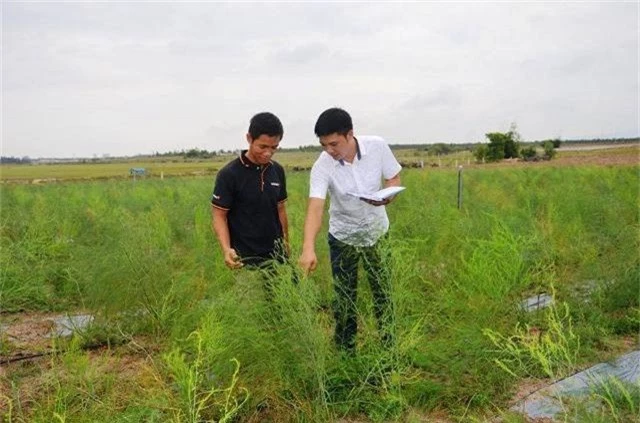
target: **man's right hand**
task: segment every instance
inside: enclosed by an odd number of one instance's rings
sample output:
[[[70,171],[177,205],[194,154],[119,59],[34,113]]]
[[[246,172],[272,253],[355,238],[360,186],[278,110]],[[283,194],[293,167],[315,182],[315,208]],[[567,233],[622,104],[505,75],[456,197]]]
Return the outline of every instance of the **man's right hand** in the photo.
[[[315,270],[317,265],[317,259],[315,251],[303,251],[299,259],[299,264],[303,271],[305,276],[306,276],[311,272]]]
[[[235,250],[232,248],[228,248],[230,249],[225,250],[224,255],[225,265],[231,269],[237,269],[243,266],[243,264],[240,260],[240,258],[237,254]]]

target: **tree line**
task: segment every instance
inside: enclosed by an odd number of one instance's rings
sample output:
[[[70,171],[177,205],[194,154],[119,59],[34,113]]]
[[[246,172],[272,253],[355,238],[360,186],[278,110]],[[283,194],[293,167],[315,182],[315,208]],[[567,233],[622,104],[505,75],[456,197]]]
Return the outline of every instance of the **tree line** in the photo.
[[[489,143],[441,143],[405,144],[390,144],[391,149],[417,149],[433,155],[444,155],[462,151],[472,151],[476,159],[481,162],[490,162],[513,158],[520,158],[528,160],[552,159],[555,155],[555,150],[562,144],[627,144],[640,142],[640,138],[605,138],[560,140],[560,138],[525,142],[518,132],[515,124],[513,124],[507,133],[493,132],[485,134]],[[222,155],[236,154],[238,150],[226,150],[222,149],[209,151],[205,149],[191,148],[160,153],[156,151],[151,157],[182,157],[186,159],[206,159]],[[322,152],[322,147],[318,144],[293,147],[284,147],[279,150],[283,152]],[[34,161],[28,156],[19,157],[6,156],[0,156],[0,164],[30,164]],[[542,147],[542,155],[538,154],[537,146]],[[91,161],[103,161],[95,158]],[[86,158],[78,161],[87,162]]]
[[[521,158],[526,161],[547,160],[551,160],[556,154],[555,149],[559,148],[561,144],[561,139],[553,139],[545,140],[540,143],[544,152],[540,155],[536,146],[537,143],[530,143],[525,147],[522,146],[523,140],[517,129],[516,125],[512,124],[510,129],[507,133],[495,132],[490,132],[485,135],[489,142],[488,144],[480,144],[474,149],[473,154],[477,161],[482,162],[496,162],[504,159]]]

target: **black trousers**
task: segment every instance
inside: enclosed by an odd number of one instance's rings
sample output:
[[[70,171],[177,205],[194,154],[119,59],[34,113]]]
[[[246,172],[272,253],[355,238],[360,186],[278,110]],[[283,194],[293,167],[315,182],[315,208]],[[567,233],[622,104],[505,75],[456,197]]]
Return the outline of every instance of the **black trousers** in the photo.
[[[329,244],[335,294],[334,311],[334,316],[336,324],[334,339],[338,348],[351,353],[355,352],[355,341],[357,330],[357,294],[358,266],[361,259],[373,296],[373,306],[375,315],[383,344],[388,347],[393,343],[394,321],[394,313],[391,292],[390,255],[385,243],[387,236],[382,237],[375,245],[368,247],[355,247],[338,240],[333,235],[329,234]]]

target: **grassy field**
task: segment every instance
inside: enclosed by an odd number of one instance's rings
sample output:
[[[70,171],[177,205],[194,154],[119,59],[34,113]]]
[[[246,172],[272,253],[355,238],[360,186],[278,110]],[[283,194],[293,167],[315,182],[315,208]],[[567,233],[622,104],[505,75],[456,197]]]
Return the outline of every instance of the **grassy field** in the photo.
[[[84,163],[44,164],[24,165],[6,164],[0,165],[0,181],[6,182],[29,183],[33,182],[38,183],[56,181],[105,179],[130,179],[129,170],[134,167],[146,169],[147,177],[154,178],[180,176],[193,176],[212,175],[234,157],[234,155],[224,155],[206,159],[186,159],[181,157],[125,159],[93,163],[89,161]],[[409,164],[418,164],[421,160],[424,165],[454,166],[458,163],[464,165],[473,161],[471,152],[467,151],[440,157],[429,155],[423,151],[412,149],[401,149],[396,152],[398,159]],[[310,168],[319,153],[313,152],[282,151],[276,155],[276,160],[289,170]]]
[[[62,164],[44,164],[24,165],[6,164],[0,165],[0,183],[37,183],[92,180],[99,179],[132,179],[128,171],[132,168],[145,168],[147,178],[154,178],[184,176],[196,177],[213,175],[235,155],[223,155],[207,159],[186,159],[182,157],[155,157],[120,159],[113,159],[108,161],[68,163]],[[571,148],[567,151],[559,150],[557,159],[543,164],[548,165],[579,164],[635,164],[640,162],[640,144],[604,146],[613,148],[605,150],[578,150]],[[438,156],[429,153],[423,149],[401,148],[394,151],[398,160],[409,166],[416,166],[420,164],[427,168],[454,168],[460,166],[469,167],[486,166],[488,165],[475,163],[471,151],[464,151]],[[310,168],[318,154],[317,152],[282,151],[274,158],[289,171]]]
[[[635,347],[640,327],[639,282],[640,278],[638,165],[636,146],[629,161],[597,164],[583,158],[561,165],[575,154],[544,164],[509,163],[498,166],[468,166],[464,172],[463,208],[457,209],[457,159],[462,165],[465,156],[448,157],[441,167],[403,170],[404,191],[388,209],[392,224],[388,248],[392,255],[398,344],[391,350],[381,348],[372,316],[370,291],[363,278],[359,299],[361,329],[356,357],[338,356],[331,343],[331,284],[326,237],[318,238],[319,270],[295,287],[290,282],[290,268],[282,267],[273,303],[266,303],[258,276],[248,271],[227,271],[210,229],[209,198],[214,177],[206,172],[189,178],[147,178],[132,182],[117,179],[35,185],[3,184],[0,235],[0,324],[26,316],[85,312],[96,316],[93,326],[70,339],[51,339],[44,347],[48,355],[3,366],[0,376],[0,422],[99,422],[302,421],[317,422],[408,421],[487,421],[501,415],[504,422],[525,422],[524,418],[507,411],[517,391],[525,384],[555,380]],[[631,421],[640,409],[640,393],[629,388],[619,395],[601,394],[610,406],[589,408],[578,402],[567,405],[565,421],[588,422]],[[295,259],[299,255],[309,172],[289,172],[289,218]],[[68,178],[68,168],[99,177],[110,177],[100,165],[70,165],[58,175],[38,173],[41,166],[28,166],[20,178]],[[527,314],[518,306],[523,299],[542,292],[554,295],[553,307]],[[175,163],[181,174],[215,168],[217,162]],[[13,357],[22,347],[0,333],[0,356]],[[277,159],[287,166],[302,165],[306,157],[281,155]],[[19,171],[2,166],[2,179],[11,180]],[[122,172],[135,165],[113,163]],[[411,152],[400,159],[420,158],[419,152]]]

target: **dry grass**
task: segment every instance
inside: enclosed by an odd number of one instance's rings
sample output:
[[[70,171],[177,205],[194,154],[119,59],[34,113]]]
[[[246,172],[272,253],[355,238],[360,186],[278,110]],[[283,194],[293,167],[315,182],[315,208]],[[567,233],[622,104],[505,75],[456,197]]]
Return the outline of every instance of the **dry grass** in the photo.
[[[102,179],[130,179],[129,170],[135,166],[147,169],[147,178],[172,177],[200,177],[213,175],[235,156],[227,155],[204,160],[186,160],[180,157],[168,158],[115,159],[111,162],[27,165],[0,165],[0,183],[43,183],[63,181]],[[471,152],[467,151],[436,157],[418,149],[402,149],[394,151],[398,160],[405,163],[424,163],[425,169],[450,168],[461,165],[467,168],[513,166],[556,166],[601,165],[605,166],[620,165],[633,165],[640,164],[640,145],[634,144],[610,147],[606,145],[586,150],[559,150],[557,157],[553,161],[525,162],[514,160],[504,160],[500,163],[488,164],[478,164],[474,162]],[[274,158],[290,171],[297,168],[310,169],[319,152],[282,151]]]

